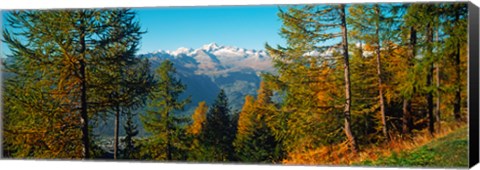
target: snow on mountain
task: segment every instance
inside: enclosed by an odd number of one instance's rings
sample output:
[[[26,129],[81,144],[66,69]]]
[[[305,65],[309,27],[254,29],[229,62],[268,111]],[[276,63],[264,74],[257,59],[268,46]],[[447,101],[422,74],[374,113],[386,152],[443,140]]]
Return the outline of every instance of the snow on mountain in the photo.
[[[184,97],[188,95],[192,95],[192,101],[185,109],[185,115],[193,111],[200,101],[206,101],[208,105],[213,102],[220,89],[224,89],[230,102],[233,111],[241,109],[246,95],[255,95],[260,83],[260,73],[265,72],[275,72],[271,62],[271,58],[265,51],[259,50],[247,49],[229,46],[223,46],[215,43],[211,43],[202,46],[196,49],[181,47],[176,50],[160,50],[150,53],[140,55],[147,58],[152,62],[152,69],[156,69],[161,62],[168,59],[173,62],[181,82],[187,85]]]
[[[164,50],[159,50],[156,52],[144,54],[153,60],[162,60],[167,59],[174,60],[174,63],[181,63],[186,67],[195,69],[195,74],[200,75],[215,76],[213,77],[224,76],[228,76],[229,73],[245,70],[252,70],[258,73],[261,72],[270,72],[274,71],[271,62],[271,58],[265,51],[240,48],[228,46],[220,46],[215,43],[210,43],[196,49],[181,47],[174,51]],[[195,63],[186,62],[182,60],[188,60],[190,59],[195,60]]]

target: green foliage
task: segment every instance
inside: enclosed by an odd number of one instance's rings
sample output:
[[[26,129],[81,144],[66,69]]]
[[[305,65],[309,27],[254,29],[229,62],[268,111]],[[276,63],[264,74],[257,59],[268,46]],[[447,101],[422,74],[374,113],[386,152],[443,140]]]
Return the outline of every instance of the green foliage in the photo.
[[[219,161],[223,162],[228,161],[234,161],[234,149],[232,143],[235,137],[236,132],[232,122],[228,100],[223,90],[221,90],[212,106],[207,114],[207,119],[205,127],[205,135],[204,139],[205,145],[205,159],[210,162],[214,161],[215,162]]]
[[[133,113],[129,111],[130,112],[126,112],[126,122],[124,126],[125,131],[126,135],[124,139],[121,141],[125,144],[125,148],[123,150],[123,158],[126,159],[130,159],[134,158],[134,154],[135,156],[139,151],[138,147],[136,146],[133,138],[137,135],[138,135],[137,125],[133,124],[132,120],[133,118],[136,114]]]
[[[157,160],[182,160],[186,157],[182,154],[186,148],[184,143],[181,139],[185,137],[185,131],[184,124],[189,120],[175,115],[176,111],[183,110],[183,107],[190,102],[190,98],[182,100],[178,99],[179,95],[187,88],[174,75],[176,72],[172,62],[166,59],[156,71],[156,76],[159,78],[152,95],[153,100],[150,107],[154,110],[149,110],[145,115],[141,115],[141,119],[143,123],[145,130],[151,134],[149,142],[149,146],[158,145],[155,149],[149,150],[152,159]]]
[[[90,118],[95,118],[105,112],[109,106],[108,97],[103,93],[105,85],[118,77],[112,76],[111,64],[131,59],[134,55],[141,33],[137,22],[134,22],[134,13],[127,9],[98,10],[90,9],[80,10],[24,10],[11,12],[7,19],[8,26],[3,31],[3,40],[8,46],[11,52],[5,65],[5,70],[12,76],[5,80],[7,96],[12,98],[5,106],[9,120],[17,120],[5,125],[5,142],[13,147],[11,156],[22,158],[89,158],[90,142],[89,128]],[[29,118],[23,120],[24,115]]]
[[[274,163],[283,159],[283,150],[281,143],[275,138],[271,124],[270,127],[268,122],[272,117],[272,113],[269,108],[273,105],[271,98],[273,94],[271,90],[266,87],[265,82],[261,82],[260,87],[258,91],[258,95],[256,100],[251,96],[247,96],[244,106],[239,116],[237,132],[236,137],[233,144],[235,148],[236,154],[238,159],[243,162],[249,162],[256,163],[260,162],[265,163]]]

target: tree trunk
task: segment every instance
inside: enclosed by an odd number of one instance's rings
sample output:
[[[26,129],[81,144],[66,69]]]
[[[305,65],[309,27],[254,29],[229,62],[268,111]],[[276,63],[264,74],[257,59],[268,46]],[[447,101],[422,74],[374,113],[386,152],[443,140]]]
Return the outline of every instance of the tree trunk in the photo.
[[[412,111],[412,100],[413,96],[415,93],[415,87],[412,88],[414,88],[412,93],[411,96],[404,96],[403,106],[402,125],[403,132],[404,134],[408,133],[412,133],[411,132],[413,128]],[[414,59],[416,55],[416,48],[417,36],[416,29],[412,26],[411,28],[410,26],[409,47],[410,55],[408,60],[409,70],[413,69],[414,65]],[[416,80],[411,80],[414,81]]]
[[[455,96],[454,103],[454,116],[457,121],[460,121],[461,119],[461,74],[462,76],[461,71],[460,62],[461,64],[460,57],[460,43],[457,42],[456,45],[456,49],[454,55],[455,62],[456,82]],[[456,22],[459,21],[459,14],[456,10],[455,15],[455,20]]]
[[[80,47],[81,45],[80,51],[80,55],[82,55],[82,57],[79,61],[80,65],[80,71],[79,69],[80,74],[81,96],[81,125],[82,135],[83,151],[83,155],[85,159],[90,159],[90,155],[89,132],[89,124],[87,106],[88,108],[87,99],[86,74],[86,68],[85,57],[86,57],[85,53],[86,49],[85,38],[85,28],[83,28],[83,20],[81,20],[81,24],[79,41]]]
[[[429,129],[429,131],[432,136],[434,135],[434,118],[433,114],[434,110],[433,96],[433,92],[434,91],[430,90],[427,94],[428,113],[429,125],[428,123]],[[430,58],[433,57],[432,54],[433,32],[431,23],[427,23],[427,34],[426,32],[427,39],[427,52],[428,56],[426,57]],[[427,78],[426,87],[430,88],[431,86],[432,88],[434,66],[434,62],[433,61],[429,61],[427,74]]]
[[[437,130],[438,132],[441,128],[440,111],[441,100],[440,83],[441,80],[440,75],[440,60],[437,60],[436,67],[436,86],[437,94],[436,103],[435,116],[437,124]],[[439,42],[438,31],[436,33],[436,42]]]
[[[114,136],[114,159],[116,160],[118,157],[118,152],[119,136],[119,123],[120,109],[118,105],[118,103],[115,110],[116,111],[115,114],[115,119]]]
[[[383,134],[386,139],[389,140],[386,117],[385,104],[385,102],[383,92],[382,73],[381,68],[382,70],[381,63],[381,57],[380,50],[381,46],[379,31],[379,24],[380,20],[377,20],[376,25],[375,31],[376,41],[377,46],[376,47],[376,52],[377,72],[378,86],[380,107],[382,128],[382,130]],[[374,8],[376,16],[380,16],[380,10],[378,4],[376,4]]]
[[[350,78],[350,71],[349,62],[348,47],[347,30],[345,16],[345,5],[341,3],[340,8],[341,23],[342,37],[342,42],[344,61],[344,66],[345,88],[345,96],[346,100],[344,112],[345,121],[344,126],[346,135],[348,139],[348,142],[353,153],[355,154],[358,152],[358,148],[356,144],[356,140],[355,137],[352,132],[351,127],[351,117],[350,112],[351,108],[351,90],[350,85],[351,87]]]
[[[404,99],[403,102],[403,107],[402,126],[402,130],[403,134],[410,134],[413,128],[413,123],[411,117],[411,99]]]
[[[171,133],[170,124],[169,115],[167,111],[166,117],[166,121],[167,137],[166,135],[167,139],[167,160],[172,160],[172,155],[171,138]]]

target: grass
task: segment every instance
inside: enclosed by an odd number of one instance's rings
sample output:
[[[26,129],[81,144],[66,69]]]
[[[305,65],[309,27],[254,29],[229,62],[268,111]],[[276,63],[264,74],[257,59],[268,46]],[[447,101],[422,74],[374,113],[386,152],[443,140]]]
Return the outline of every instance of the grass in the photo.
[[[346,142],[339,144],[296,153],[290,153],[287,159],[283,160],[282,164],[299,165],[319,165],[352,166],[387,166],[400,167],[404,166],[413,167],[468,167],[468,151],[467,128],[464,123],[442,123],[442,129],[436,132],[434,137],[430,135],[427,130],[415,131],[413,135],[409,138],[397,137],[393,138],[388,142],[362,146],[358,154],[352,154],[347,147]]]
[[[462,127],[442,137],[435,139],[428,143],[412,150],[408,151],[393,152],[390,156],[386,157],[380,158],[374,161],[369,160],[361,162],[356,165],[384,166],[417,167],[464,167],[464,168],[468,167],[468,148],[467,127]]]

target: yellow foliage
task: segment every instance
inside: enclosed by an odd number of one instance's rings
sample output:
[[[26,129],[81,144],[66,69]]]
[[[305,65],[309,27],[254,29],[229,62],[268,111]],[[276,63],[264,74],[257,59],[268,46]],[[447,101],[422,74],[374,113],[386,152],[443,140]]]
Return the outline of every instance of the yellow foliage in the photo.
[[[197,135],[202,131],[203,125],[206,120],[206,115],[208,108],[205,101],[201,101],[203,102],[200,102],[193,115],[192,116],[193,121],[192,125],[188,128],[188,131],[190,134]]]
[[[454,123],[448,124],[444,123],[440,131],[437,132],[435,137],[431,137],[426,129],[415,134],[411,139],[407,139],[400,137],[393,137],[389,142],[378,145],[372,145],[364,146],[358,154],[358,155],[351,154],[349,150],[346,142],[337,145],[327,146],[312,150],[300,151],[296,151],[289,153],[287,159],[283,160],[283,164],[310,165],[349,165],[367,160],[374,161],[381,157],[389,157],[392,153],[411,150],[426,144],[436,138],[441,138],[445,136],[456,129],[464,127],[465,125],[461,123]]]
[[[254,97],[247,95],[245,98],[245,104],[244,104],[241,112],[240,113],[238,123],[238,130],[237,135],[243,136],[248,134],[248,130],[252,125],[252,115],[255,108],[254,105]]]

